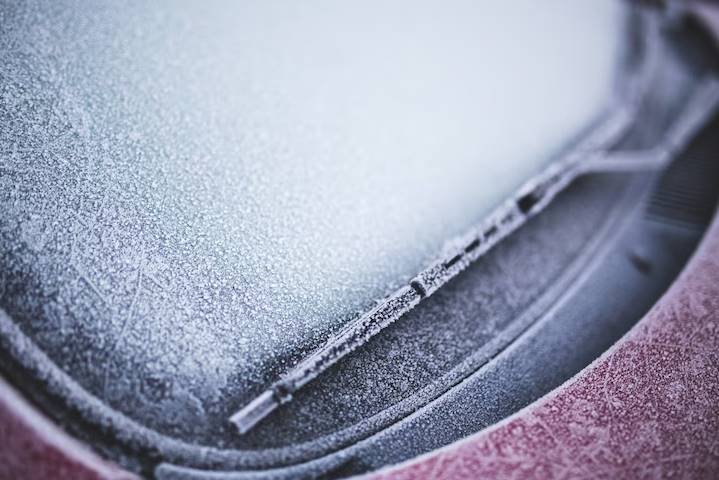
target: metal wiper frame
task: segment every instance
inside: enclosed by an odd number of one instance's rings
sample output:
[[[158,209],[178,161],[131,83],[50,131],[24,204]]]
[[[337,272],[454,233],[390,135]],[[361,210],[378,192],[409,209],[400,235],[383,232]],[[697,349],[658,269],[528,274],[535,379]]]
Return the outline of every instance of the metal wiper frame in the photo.
[[[230,420],[242,435],[247,432],[281,405],[291,401],[294,393],[351,352],[364,344],[440,288],[542,210],[563,190],[577,178],[585,174],[600,172],[629,172],[658,170],[666,166],[670,159],[682,149],[693,133],[704,124],[719,102],[719,81],[712,77],[707,78],[696,88],[681,114],[674,122],[661,143],[649,149],[637,151],[609,151],[636,122],[640,106],[648,91],[647,87],[664,54],[658,38],[663,19],[649,13],[641,13],[643,31],[641,60],[635,65],[628,65],[619,73],[617,92],[599,122],[576,144],[541,172],[529,180],[510,198],[493,211],[486,220],[473,227],[465,234],[448,242],[438,258],[405,285],[378,303],[374,308],[353,320],[326,341],[324,345],[286,373],[266,390],[233,415]]]

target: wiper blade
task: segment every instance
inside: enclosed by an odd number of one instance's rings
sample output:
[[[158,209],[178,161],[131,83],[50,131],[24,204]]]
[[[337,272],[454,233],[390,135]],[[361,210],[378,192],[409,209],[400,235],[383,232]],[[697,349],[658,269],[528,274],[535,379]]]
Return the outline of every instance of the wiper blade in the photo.
[[[630,172],[659,170],[665,167],[708,119],[719,103],[719,82],[714,78],[705,79],[694,91],[679,117],[674,121],[660,144],[649,149],[634,151],[609,151],[635,122],[647,82],[645,77],[651,74],[658,59],[655,47],[648,50],[639,72],[628,78],[626,90],[616,99],[605,118],[581,142],[518,190],[518,193],[503,203],[484,222],[461,237],[450,242],[443,255],[405,285],[383,300],[373,309],[350,322],[315,352],[308,356],[230,418],[241,435],[247,432],[281,405],[291,401],[294,393],[351,352],[379,333],[440,288],[547,206],[555,196],[581,175],[602,172]]]

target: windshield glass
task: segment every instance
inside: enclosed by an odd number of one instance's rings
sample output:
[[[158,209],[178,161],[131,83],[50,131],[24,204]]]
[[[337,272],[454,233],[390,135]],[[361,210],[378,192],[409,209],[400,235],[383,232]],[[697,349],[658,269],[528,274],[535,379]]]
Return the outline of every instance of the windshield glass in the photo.
[[[66,328],[37,336],[39,343],[70,344],[81,340],[70,333],[80,324],[91,339],[87,353],[103,359],[108,351],[135,362],[122,375],[136,375],[145,370],[197,375],[198,393],[217,396],[229,377],[240,377],[249,390],[288,367],[287,355],[301,356],[320,344],[328,335],[407,281],[438,255],[444,242],[482,219],[598,115],[609,96],[615,71],[621,21],[618,2],[590,0],[516,1],[262,2],[94,3],[88,7],[60,1],[40,8],[16,6],[3,23],[2,80],[4,91],[0,130],[4,159],[1,230],[21,233],[3,236],[0,253],[6,272],[21,264],[35,286],[12,298],[6,291],[2,305],[21,319],[40,298],[52,298],[51,306],[32,310],[34,316],[63,316]],[[108,380],[93,370],[85,381],[98,392]],[[41,329],[42,322],[27,321],[25,330]]]

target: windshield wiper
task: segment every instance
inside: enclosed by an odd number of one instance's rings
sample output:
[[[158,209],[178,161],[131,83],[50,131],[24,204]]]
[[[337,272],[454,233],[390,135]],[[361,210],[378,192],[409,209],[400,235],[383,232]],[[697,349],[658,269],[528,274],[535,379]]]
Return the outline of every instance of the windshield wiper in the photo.
[[[628,72],[619,94],[611,104],[604,119],[581,141],[542,172],[530,180],[513,196],[496,209],[485,221],[462,236],[448,243],[443,255],[404,286],[383,300],[373,309],[350,322],[315,352],[308,356],[229,419],[243,435],[281,405],[290,402],[294,393],[348,354],[365,343],[437,290],[547,206],[555,196],[581,175],[602,172],[629,172],[658,170],[664,168],[708,119],[719,103],[719,81],[713,77],[705,79],[693,92],[680,115],[673,123],[659,145],[644,150],[626,151],[611,151],[622,136],[634,125],[651,76],[657,64],[661,61],[656,29],[658,19],[647,26],[653,27],[647,35],[643,60],[635,72]]]

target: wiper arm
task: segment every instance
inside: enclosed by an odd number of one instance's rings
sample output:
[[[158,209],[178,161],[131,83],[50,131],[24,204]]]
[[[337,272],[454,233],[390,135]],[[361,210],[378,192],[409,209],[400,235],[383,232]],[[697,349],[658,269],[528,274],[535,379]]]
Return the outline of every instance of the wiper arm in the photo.
[[[647,39],[647,51],[638,72],[628,77],[626,89],[603,120],[581,142],[518,190],[517,194],[503,203],[484,222],[450,244],[443,255],[404,286],[386,298],[370,311],[351,321],[321,347],[285,374],[269,388],[229,418],[240,434],[244,434],[281,405],[290,402],[294,393],[348,354],[365,343],[432,294],[548,205],[555,196],[581,175],[598,172],[630,172],[659,170],[665,167],[708,119],[719,103],[719,81],[711,77],[696,87],[683,111],[673,123],[659,145],[649,149],[634,151],[609,151],[635,122],[648,80],[659,59],[654,35]]]

